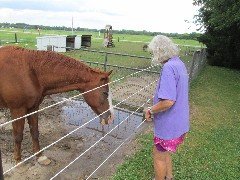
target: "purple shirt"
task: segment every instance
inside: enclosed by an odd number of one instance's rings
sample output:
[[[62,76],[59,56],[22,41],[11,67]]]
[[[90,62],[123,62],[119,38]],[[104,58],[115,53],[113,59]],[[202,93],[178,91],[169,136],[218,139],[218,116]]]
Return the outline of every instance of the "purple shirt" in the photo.
[[[162,99],[172,100],[175,101],[174,105],[167,110],[159,113],[154,113],[154,135],[159,138],[166,140],[169,140],[179,138],[183,134],[189,131],[190,126],[189,123],[189,116],[188,93],[188,75],[186,67],[184,63],[177,56],[172,58],[164,64],[160,74],[160,78],[158,83],[156,89],[154,97],[154,104],[158,103]]]

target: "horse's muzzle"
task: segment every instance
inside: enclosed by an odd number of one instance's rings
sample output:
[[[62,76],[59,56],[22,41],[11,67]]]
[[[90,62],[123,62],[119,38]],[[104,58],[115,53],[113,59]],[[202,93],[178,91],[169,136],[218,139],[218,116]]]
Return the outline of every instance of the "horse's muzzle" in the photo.
[[[114,113],[112,111],[108,110],[108,111],[104,113],[104,114],[100,116],[100,123],[103,125],[107,124],[111,124],[113,121],[114,117]]]

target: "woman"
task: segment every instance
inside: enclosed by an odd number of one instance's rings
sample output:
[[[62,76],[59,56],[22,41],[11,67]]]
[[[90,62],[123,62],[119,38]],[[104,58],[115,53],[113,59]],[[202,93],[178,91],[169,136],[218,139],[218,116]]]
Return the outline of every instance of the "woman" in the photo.
[[[154,97],[153,106],[149,107],[144,115],[148,122],[154,119],[154,147],[153,151],[154,163],[155,180],[169,180],[173,179],[172,166],[172,160],[171,153],[175,152],[178,145],[182,143],[186,134],[189,130],[189,116],[188,93],[188,75],[186,67],[184,63],[180,60],[179,55],[179,49],[167,36],[158,35],[152,39],[148,47],[153,55],[152,64],[162,64],[163,66],[161,71],[160,76],[156,89]]]

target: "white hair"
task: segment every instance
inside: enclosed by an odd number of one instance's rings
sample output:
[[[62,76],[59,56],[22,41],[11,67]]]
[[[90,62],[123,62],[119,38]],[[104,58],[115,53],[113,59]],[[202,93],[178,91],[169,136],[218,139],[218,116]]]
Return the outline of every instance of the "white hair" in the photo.
[[[178,56],[180,50],[177,45],[172,42],[168,37],[162,35],[158,35],[154,37],[148,46],[148,51],[150,51],[151,52],[153,56],[152,60],[152,64],[159,64],[164,62],[175,56]]]

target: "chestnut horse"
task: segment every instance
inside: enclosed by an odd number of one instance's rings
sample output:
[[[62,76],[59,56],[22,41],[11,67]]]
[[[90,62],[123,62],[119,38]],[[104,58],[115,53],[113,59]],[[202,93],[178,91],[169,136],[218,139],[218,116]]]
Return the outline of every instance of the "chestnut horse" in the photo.
[[[82,94],[88,104],[97,115],[103,114],[100,117],[103,123],[111,122],[113,117],[111,99],[108,85],[110,72],[105,72],[93,69],[81,62],[71,57],[54,52],[44,51],[30,50],[14,46],[7,46],[0,48],[0,108],[10,108],[11,118],[14,119],[38,110],[40,104],[46,95],[48,95],[75,90],[77,90],[82,93],[90,90],[96,88],[95,90]],[[15,141],[14,154],[14,158],[17,163],[21,162],[21,144],[23,137],[25,118],[12,122],[13,130],[13,136]],[[37,113],[27,117],[27,118],[33,143],[33,154],[40,150],[39,140],[38,117]],[[42,163],[45,164],[49,164],[50,160],[40,152],[37,156],[39,163],[48,160],[49,163]],[[96,87],[102,86],[99,88]]]

